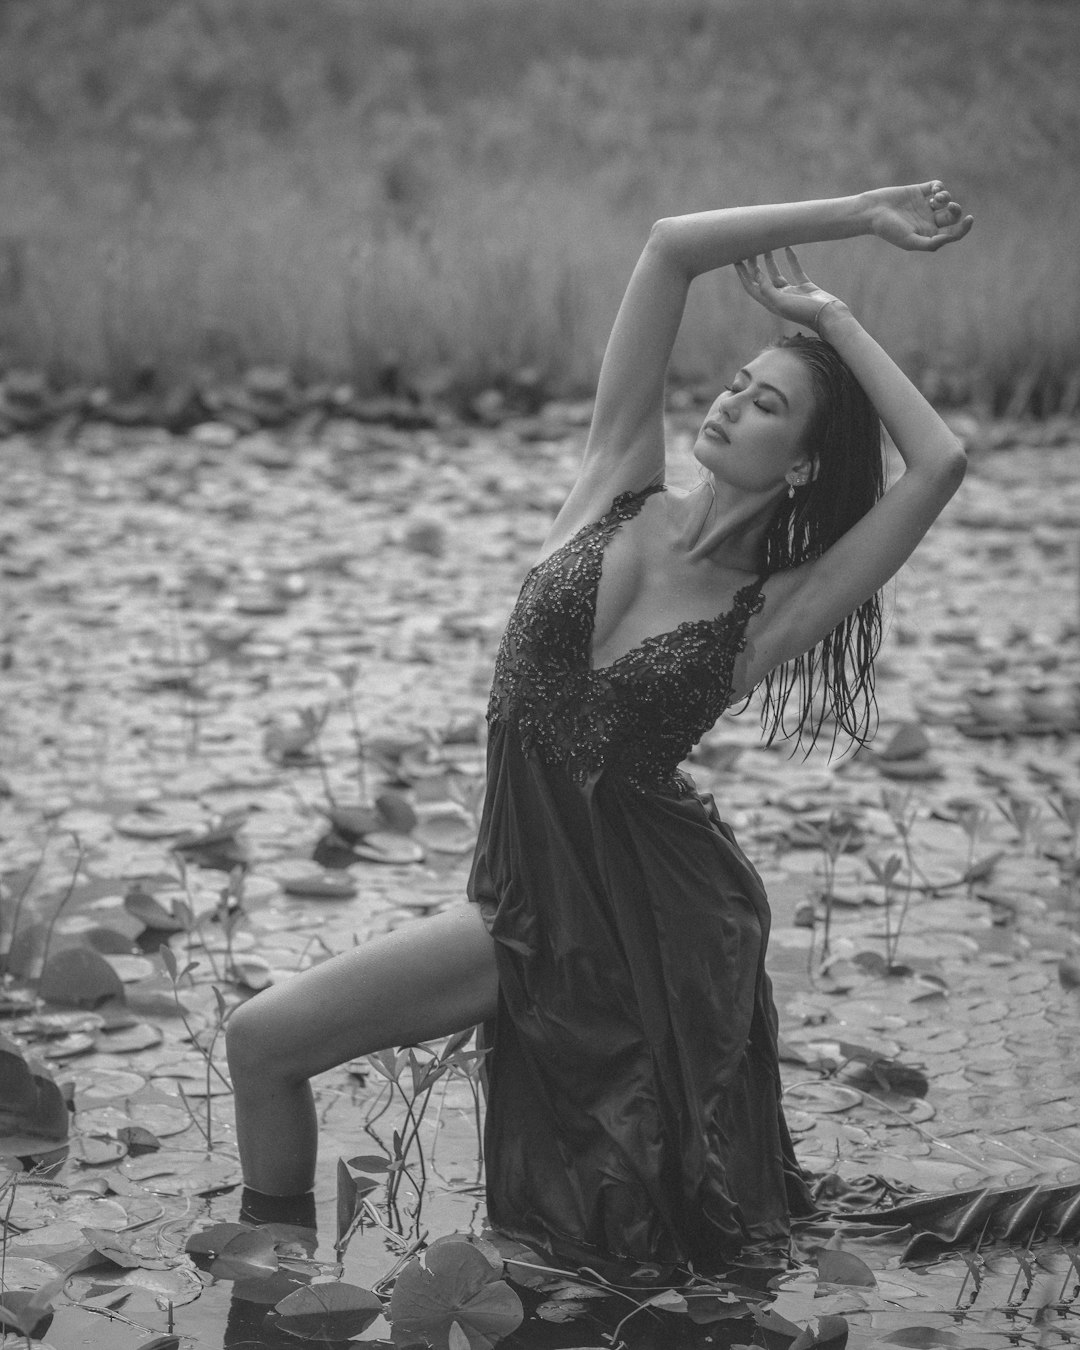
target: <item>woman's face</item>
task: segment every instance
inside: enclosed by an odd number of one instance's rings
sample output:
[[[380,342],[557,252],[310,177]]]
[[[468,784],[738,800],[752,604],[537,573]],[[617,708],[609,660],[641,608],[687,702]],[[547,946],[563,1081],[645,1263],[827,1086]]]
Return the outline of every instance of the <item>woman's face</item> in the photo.
[[[787,473],[811,469],[801,444],[814,412],[814,397],[809,374],[800,359],[783,349],[767,349],[750,361],[721,392],[710,409],[693,448],[694,457],[720,482],[758,492],[784,487]]]

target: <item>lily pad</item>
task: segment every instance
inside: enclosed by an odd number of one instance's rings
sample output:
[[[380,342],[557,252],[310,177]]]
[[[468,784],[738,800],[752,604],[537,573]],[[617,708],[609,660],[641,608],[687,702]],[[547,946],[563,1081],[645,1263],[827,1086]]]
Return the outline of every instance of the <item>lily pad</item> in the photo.
[[[39,989],[40,997],[49,1003],[71,1006],[94,1008],[110,1000],[124,1001],[124,991],[122,981],[104,956],[88,948],[76,947],[58,952],[49,959],[42,973]]]
[[[471,1350],[487,1350],[522,1323],[524,1313],[519,1298],[505,1281],[499,1279],[486,1257],[467,1241],[435,1246],[426,1253],[424,1267],[415,1259],[408,1262],[398,1277],[392,1296],[390,1316],[395,1344],[407,1345],[411,1339],[426,1338],[439,1345],[447,1340],[455,1320],[468,1337]]]
[[[382,1302],[373,1292],[361,1287],[337,1281],[316,1281],[291,1293],[274,1306],[277,1316],[276,1325],[289,1334],[307,1340],[347,1339],[359,1335],[384,1312]]]
[[[357,893],[356,884],[350,877],[331,873],[314,873],[307,875],[281,878],[280,885],[285,893],[298,898],[320,900],[345,900],[354,898]]]
[[[383,864],[411,864],[423,861],[425,851],[416,840],[408,836],[387,831],[380,831],[371,834],[353,845],[353,854],[358,860]]]

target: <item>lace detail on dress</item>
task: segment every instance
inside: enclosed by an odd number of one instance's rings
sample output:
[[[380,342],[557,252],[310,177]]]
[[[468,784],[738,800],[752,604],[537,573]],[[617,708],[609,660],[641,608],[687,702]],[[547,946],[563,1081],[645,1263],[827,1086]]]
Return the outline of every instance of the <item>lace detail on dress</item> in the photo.
[[[534,748],[547,765],[562,766],[579,785],[603,771],[614,772],[640,790],[663,790],[682,797],[693,790],[677,766],[730,703],[734,661],[745,645],[745,624],[762,608],[761,578],[738,591],[728,612],[713,619],[691,620],[642,642],[606,667],[590,668],[590,649],[604,548],[620,524],[637,514],[647,497],[662,487],[653,486],[618,496],[605,516],[589,524],[528,572],[499,648],[488,711],[488,723],[502,722],[514,728],[526,753]]]

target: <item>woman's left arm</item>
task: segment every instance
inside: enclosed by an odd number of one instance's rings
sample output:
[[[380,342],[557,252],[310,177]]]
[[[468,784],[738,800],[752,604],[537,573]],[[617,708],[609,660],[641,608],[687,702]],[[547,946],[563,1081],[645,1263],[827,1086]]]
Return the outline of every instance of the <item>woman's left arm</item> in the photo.
[[[967,465],[963,448],[939,415],[849,310],[846,304],[816,287],[803,272],[790,249],[784,276],[769,255],[764,272],[753,262],[737,265],[745,288],[772,311],[816,330],[841,356],[869,398],[904,462],[905,472],[865,516],[832,545],[821,558],[794,569],[776,588],[781,614],[752,664],[768,664],[759,674],[810,649],[888,581],[904,563],[962,482]]]

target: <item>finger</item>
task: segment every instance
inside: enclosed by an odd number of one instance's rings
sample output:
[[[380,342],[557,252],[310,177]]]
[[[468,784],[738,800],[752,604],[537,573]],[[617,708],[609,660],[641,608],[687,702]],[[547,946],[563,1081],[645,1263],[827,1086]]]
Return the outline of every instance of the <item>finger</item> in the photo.
[[[789,284],[780,272],[771,251],[764,253],[765,263],[769,278],[774,287],[778,288]]]
[[[759,282],[755,274],[756,266],[753,261],[742,260],[735,264],[736,271],[741,283],[748,292],[752,295]]]
[[[919,248],[930,251],[936,251],[949,243],[958,241],[967,235],[972,227],[974,222],[973,216],[968,215],[955,226],[934,236],[927,240],[920,241]]]
[[[757,299],[757,288],[754,283],[745,262],[740,262],[735,264],[736,273],[743,288],[751,297]]]
[[[785,247],[785,253],[787,257],[789,270],[793,279],[796,284],[812,284],[802,267],[793,249],[789,247]]]
[[[940,207],[934,209],[933,214],[934,222],[939,228],[956,223],[962,217],[962,209],[959,204],[954,201],[948,201]]]

